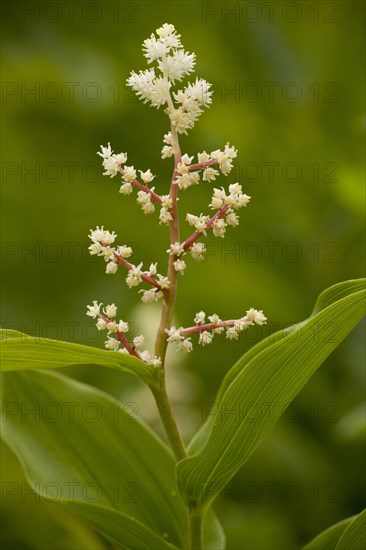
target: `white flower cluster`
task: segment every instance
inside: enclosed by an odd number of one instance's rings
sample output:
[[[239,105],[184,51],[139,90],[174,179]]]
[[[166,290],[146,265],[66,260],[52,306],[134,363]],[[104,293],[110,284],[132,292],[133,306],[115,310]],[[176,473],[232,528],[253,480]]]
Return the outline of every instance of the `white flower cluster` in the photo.
[[[196,315],[193,321],[197,324],[193,327],[184,329],[183,327],[177,328],[174,326],[166,330],[168,342],[176,342],[178,351],[190,352],[193,348],[191,338],[186,335],[199,334],[199,339],[198,343],[203,346],[212,343],[215,334],[220,334],[226,330],[226,338],[231,339],[238,339],[240,332],[254,324],[263,325],[267,320],[262,311],[251,308],[246,312],[246,316],[240,319],[231,321],[222,321],[216,313],[208,317],[208,321],[206,324],[206,315],[204,311],[200,311]]]
[[[262,310],[258,310],[251,308],[246,312],[246,316],[238,320],[235,320],[232,326],[229,326],[226,331],[226,337],[229,339],[238,339],[240,332],[251,326],[255,324],[260,325],[266,324],[267,319],[264,314]]]
[[[132,346],[124,335],[129,331],[129,324],[123,320],[115,321],[114,319],[117,314],[117,308],[114,304],[108,305],[101,311],[102,304],[98,304],[98,301],[93,301],[93,306],[87,306],[88,310],[86,314],[94,319],[98,317],[96,326],[99,331],[107,330],[107,338],[105,342],[105,348],[109,350],[122,353],[135,355],[147,363],[159,366],[161,363],[160,359],[155,356],[152,356],[148,350],[136,352],[144,343],[144,335],[134,337]]]
[[[227,176],[231,171],[233,167],[233,159],[237,157],[237,150],[227,142],[223,151],[219,150],[213,151],[209,154],[205,151],[197,154],[198,166],[192,168],[192,163],[194,156],[190,157],[186,154],[182,156],[181,160],[177,167],[177,173],[176,182],[180,189],[186,189],[199,183],[202,170],[202,180],[208,182],[215,181],[220,172],[212,166],[218,165],[223,175]],[[162,158],[170,157],[173,153],[172,146],[166,145],[162,151]],[[164,137],[169,136],[169,134]]]
[[[172,244],[167,251],[167,253],[171,256],[175,256],[177,259],[173,262],[174,270],[183,275],[186,268],[186,263],[179,257],[185,254],[185,250],[182,243],[177,242],[173,244]]]
[[[157,273],[157,263],[152,263],[147,271],[142,271],[143,262],[136,266],[125,260],[132,255],[132,248],[125,245],[114,247],[110,246],[114,241],[117,236],[114,232],[111,233],[102,227],[97,226],[96,230],[90,230],[89,238],[93,241],[89,247],[89,251],[91,255],[103,256],[107,263],[106,270],[106,274],[114,274],[117,272],[119,265],[123,265],[129,270],[126,279],[127,286],[130,288],[137,286],[145,280],[147,282],[156,281],[159,287],[155,286],[148,290],[141,290],[142,294],[141,302],[147,303],[159,300],[163,297],[163,290],[169,288],[169,281],[167,277]]]
[[[203,79],[196,78],[196,81],[187,85],[184,89],[172,94],[179,107],[168,111],[170,119],[178,133],[187,134],[189,130],[193,128],[195,123],[203,111],[203,107],[208,107],[212,102],[212,91],[210,91],[211,85]]]
[[[229,185],[229,193],[227,194],[223,188],[219,189],[215,188],[209,208],[218,210],[217,214],[212,218],[206,215],[201,214],[198,216],[187,213],[186,220],[189,224],[194,227],[197,232],[202,233],[206,236],[206,231],[208,227],[212,228],[214,236],[224,238],[227,225],[235,227],[239,224],[239,216],[233,211],[247,205],[251,197],[242,192],[242,186],[238,183]]]
[[[167,112],[173,125],[178,133],[185,133],[194,126],[195,122],[203,111],[203,107],[208,107],[212,101],[211,96],[210,85],[205,80],[196,78],[195,82],[189,83],[186,87],[171,94],[172,86],[194,70],[195,62],[195,54],[186,52],[183,47],[173,24],[165,24],[156,30],[156,35],[152,34],[143,44],[143,52],[149,64],[156,62],[156,69],[160,74],[156,74],[154,68],[141,70],[137,73],[133,70],[126,84],[131,87],[139,98],[157,108],[167,104]],[[176,107],[173,102],[172,95],[176,103]]]
[[[177,350],[189,353],[193,350],[193,345],[190,338],[186,338],[182,335],[183,327],[177,329],[174,325],[169,329],[165,329],[165,331],[168,336],[167,340],[171,343],[171,342],[175,342],[177,345]]]
[[[136,287],[146,282],[150,287],[139,291],[143,304],[169,297],[168,289],[176,284],[176,273],[183,275],[186,268],[185,255],[190,254],[195,261],[203,261],[206,250],[205,245],[197,241],[211,229],[215,237],[224,237],[228,226],[237,226],[239,222],[238,210],[248,204],[250,197],[244,193],[239,183],[231,183],[227,189],[214,187],[209,209],[216,211],[211,215],[186,213],[186,222],[195,229],[184,242],[172,242],[179,239],[179,225],[177,205],[179,191],[199,184],[201,180],[209,183],[214,182],[221,175],[227,176],[233,170],[233,162],[237,155],[237,149],[229,143],[222,149],[197,154],[197,161],[186,153],[181,156],[177,133],[185,134],[192,128],[203,111],[212,101],[211,85],[200,77],[176,90],[176,84],[192,73],[195,66],[195,54],[186,52],[173,25],[165,23],[143,43],[143,52],[149,64],[155,63],[155,67],[131,73],[127,83],[144,102],[158,108],[163,106],[170,120],[171,131],[165,134],[161,159],[174,157],[175,165],[169,194],[163,195],[150,186],[156,177],[150,169],[142,171],[126,165],[127,153],[114,154],[109,143],[97,153],[103,160],[104,174],[113,178],[119,173],[123,179],[119,191],[122,195],[130,195],[135,187],[137,191],[136,199],[144,214],[150,214],[160,207],[159,224],[170,225],[171,244],[168,250],[169,258],[168,277],[157,273],[157,263],[152,263],[148,270],[144,270],[142,262],[135,266],[127,260],[132,254],[132,248],[126,245],[115,246],[116,234],[98,226],[95,230],[90,230],[90,254],[105,257],[107,274],[115,274],[121,265],[127,270],[126,283],[129,288]],[[254,324],[262,325],[267,321],[262,311],[250,308],[242,319],[222,321],[217,314],[209,315],[207,322],[205,312],[199,311],[194,318],[195,325],[189,328],[166,327],[167,341],[176,343],[178,349],[187,352],[192,351],[191,335],[197,334],[199,344],[204,346],[212,342],[215,334],[226,333],[227,339],[238,339],[241,331]],[[94,303],[88,307],[87,315],[97,319],[97,330],[107,330],[108,336],[105,345],[107,349],[131,354],[149,363],[160,364],[160,359],[151,356],[148,351],[138,351],[145,341],[142,335],[135,338],[131,344],[125,336],[129,325],[122,320],[115,322],[117,308],[113,303],[101,311],[102,304]]]
[[[106,170],[102,175],[107,175],[111,177],[115,177],[119,171],[122,165],[127,162],[127,154],[125,153],[114,154],[111,147],[109,142],[107,147],[100,146],[102,151],[96,153],[103,158],[103,166]]]
[[[161,197],[162,201],[161,206],[159,217],[160,222],[158,223],[167,225],[171,222],[173,218],[171,212],[171,210],[173,206],[173,201],[170,195],[164,195],[162,196]]]
[[[177,257],[176,261],[173,263],[175,270],[183,274],[186,267],[185,263],[180,257],[186,254],[187,251],[191,254],[192,258],[197,261],[203,261],[206,248],[204,244],[195,242],[189,247],[186,251],[182,243],[177,242],[171,245],[167,251],[169,255]]]
[[[109,142],[107,147],[101,146],[102,152],[96,153],[104,158],[103,165],[106,169],[105,175],[109,175],[113,177],[119,172],[122,176],[123,183],[118,191],[124,195],[131,195],[134,186],[140,188],[137,194],[136,201],[141,207],[144,214],[152,214],[155,210],[155,202],[159,202],[161,207],[159,216],[160,224],[169,225],[173,218],[171,212],[173,202],[170,195],[166,195],[160,196],[154,193],[155,187],[148,187],[156,176],[148,169],[144,172],[139,169],[142,185],[137,179],[137,174],[134,166],[126,166],[122,167],[122,164],[127,161],[127,154],[121,153],[117,155],[113,155]]]

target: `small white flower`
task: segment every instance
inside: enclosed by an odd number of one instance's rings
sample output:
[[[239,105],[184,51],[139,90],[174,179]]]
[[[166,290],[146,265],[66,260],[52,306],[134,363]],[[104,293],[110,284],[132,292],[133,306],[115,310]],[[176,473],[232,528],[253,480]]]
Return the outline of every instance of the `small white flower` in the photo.
[[[157,273],[157,263],[151,263],[149,269],[150,270],[146,273],[150,276],[155,276]]]
[[[92,230],[91,228],[89,237],[94,243],[103,242],[105,233],[103,225],[101,228],[98,226],[97,227],[95,230]]]
[[[117,325],[116,328],[117,331],[121,333],[125,333],[128,332],[129,328],[129,327],[128,323],[123,321],[124,320],[120,320]]]
[[[114,249],[113,249],[109,246],[104,246],[101,251],[100,255],[103,256],[106,262],[110,261],[114,261],[115,258],[114,253]]]
[[[114,157],[115,161],[120,165],[125,163],[126,161],[127,163],[127,154],[125,153],[118,153],[120,154],[115,154]]]
[[[226,222],[222,219],[216,219],[213,224],[212,227],[213,232],[214,236],[223,238],[225,236],[226,226]]]
[[[109,175],[111,178],[116,176],[119,171],[119,164],[116,159],[114,154],[113,156],[104,159],[103,162],[103,166],[106,171],[102,174],[105,175]]]
[[[211,158],[217,161],[219,165],[220,169],[224,175],[228,175],[231,170],[232,170],[233,166],[232,160],[237,156],[237,150],[232,146],[226,143],[224,151],[218,150],[211,152]]]
[[[96,243],[92,243],[88,248],[90,254],[93,255],[98,255],[101,253],[102,249],[102,247],[100,243],[98,242],[94,242]]]
[[[181,174],[183,174],[188,172],[189,167],[192,163],[194,156],[190,157],[186,154],[184,154],[181,158],[179,164],[178,162],[177,171]]]
[[[149,351],[147,350],[143,350],[145,351],[140,352],[140,356],[142,360],[148,363],[152,362],[151,361],[151,355]]]
[[[238,201],[241,207],[242,206],[246,206],[250,200],[251,198],[251,197],[245,194],[243,194],[239,197]]]
[[[217,324],[221,322],[223,322],[222,321],[217,314],[212,314],[214,315],[208,316],[209,321],[212,323]],[[221,334],[225,329],[225,327],[218,327],[214,329],[211,331],[214,333]]]
[[[230,194],[235,194],[239,195],[242,194],[242,187],[239,183],[229,184],[229,190]]]
[[[123,170],[123,178],[125,182],[127,182],[131,183],[136,179],[137,175],[135,170],[133,166],[125,166],[125,168]]]
[[[151,197],[150,193],[145,192],[141,190],[137,193],[137,203],[141,205],[142,209],[145,214],[149,214],[153,212],[155,210],[155,206],[154,205],[151,201]]]
[[[171,209],[173,205],[173,201],[170,195],[163,195],[161,196],[162,202],[162,207],[166,208],[167,209]]]
[[[119,350],[120,342],[114,338],[108,337],[108,338],[105,343],[105,348],[113,351],[117,351]]]
[[[118,246],[117,249],[117,254],[123,258],[127,258],[131,256],[133,251],[132,252],[132,248],[124,245],[122,246]]]
[[[106,269],[106,273],[109,274],[114,274],[116,273],[118,269],[118,265],[117,262],[113,261],[112,261],[108,263],[107,262]]]
[[[207,224],[210,219],[210,217],[209,216],[205,216],[202,214],[199,215],[201,216],[197,216],[187,213],[186,217],[186,221],[191,225],[195,227],[196,231],[205,233],[206,227],[207,229]]]
[[[111,234],[109,231],[105,231],[104,233],[103,242],[104,243],[107,245],[108,245],[112,244],[115,240],[117,236],[114,231]]]
[[[170,146],[167,145],[163,147],[161,153],[161,159],[170,158],[174,155],[173,148]]]
[[[96,325],[97,329],[100,331],[105,330],[107,326],[107,322],[102,318],[100,317],[97,322]]]
[[[175,326],[173,326],[169,329],[165,329],[166,334],[167,332],[168,338],[168,342],[174,342],[179,341],[183,339],[183,335],[182,337],[181,332],[183,329],[181,326],[178,330]]]
[[[137,203],[141,205],[142,210],[145,214],[149,214],[153,212],[155,210],[155,206],[154,205],[151,201],[151,197],[150,193],[145,192],[141,190],[137,193]]]
[[[214,191],[212,199],[210,204],[210,208],[213,209],[218,210],[223,206],[226,199],[226,194],[223,188],[220,189],[214,188]]]
[[[168,289],[170,285],[170,281],[169,281],[168,277],[158,274],[157,279],[161,289]]]
[[[197,313],[194,319],[194,321],[196,324],[197,325],[201,325],[205,324],[205,315],[206,315],[204,311],[201,311]]]
[[[167,208],[163,207],[162,207],[159,214],[159,223],[162,224],[167,225],[171,222],[173,218],[171,214]]]
[[[113,151],[112,152],[110,144],[109,142],[107,147],[105,147],[101,145],[100,147],[102,151],[103,152],[97,152],[97,156],[98,155],[104,159],[108,158],[112,155]]]
[[[170,47],[174,47],[177,48],[181,47],[179,39],[181,35],[177,35],[176,32],[175,28],[173,24],[164,23],[163,25],[156,30],[156,32],[160,38],[171,39],[170,41],[166,40],[166,42],[170,44]]]
[[[228,142],[225,146],[224,153],[229,159],[233,159],[237,157],[237,151],[234,146],[230,146]]]
[[[235,328],[236,327],[229,327],[226,331],[226,338],[231,339],[238,339],[239,334]]]
[[[179,272],[182,275],[184,275],[184,272],[186,268],[186,264],[183,260],[177,259],[173,264],[175,271]]]
[[[132,193],[133,189],[133,188],[130,182],[126,182],[120,187],[119,191],[121,194],[128,195]]]
[[[145,340],[143,335],[139,335],[133,339],[133,343],[136,348],[137,348],[141,347],[144,343]]]
[[[186,189],[190,187],[199,183],[200,179],[200,173],[196,171],[192,172],[188,172],[181,175],[176,178],[176,181],[180,189]]]
[[[180,340],[177,344],[177,351],[181,351],[187,353],[191,352],[193,347],[192,343],[190,338],[186,338],[182,340]]]
[[[173,133],[169,132],[164,135],[164,137],[163,142],[168,145],[172,145],[172,134]]]
[[[117,329],[117,326],[115,321],[114,321],[107,323],[108,334],[116,333]]]
[[[152,203],[150,199],[149,201],[142,205],[142,210],[144,214],[150,214],[154,212],[155,211],[155,207],[153,203]]]
[[[143,44],[144,55],[147,59],[149,64],[156,60],[166,55],[169,51],[169,46],[165,43],[160,40],[157,40],[153,33],[151,37],[145,40]]]
[[[200,333],[199,342],[199,344],[204,345],[202,346],[212,343],[213,338],[213,334],[207,331],[204,331]]]
[[[250,308],[246,313],[247,318],[252,322],[253,322],[259,325],[262,325],[266,323],[267,319],[264,314],[262,310],[257,310],[253,308]]]
[[[200,179],[200,172],[196,171],[193,171],[189,173],[189,178],[190,184],[191,186],[196,185],[199,183]]]
[[[205,244],[196,242],[190,247],[189,251],[191,254],[192,258],[198,261],[203,261],[204,259],[204,254],[206,251]]]
[[[176,179],[176,183],[177,183],[180,189],[184,189],[184,190],[190,187],[191,185],[191,183],[190,174],[188,173],[177,177]]]
[[[173,54],[164,57],[158,60],[158,66],[160,71],[173,82],[182,80],[183,76],[192,72],[195,64],[195,53],[190,54],[182,50],[176,50]]]
[[[197,155],[198,163],[205,163],[212,159],[211,158],[209,154],[205,151],[201,152],[203,153],[198,153]]]
[[[185,251],[184,252],[184,247],[181,243],[177,242],[173,244],[171,244],[171,245],[167,252],[170,255],[181,256]]]
[[[149,303],[153,302],[157,300],[157,289],[155,288],[151,288],[153,289],[139,291],[142,293],[142,297],[141,299],[143,303]]]
[[[113,318],[115,317],[117,312],[117,308],[114,303],[110,305],[107,305],[105,309],[104,310],[108,318]]]
[[[211,182],[214,181],[219,174],[219,172],[215,169],[212,167],[207,167],[203,172],[203,173],[202,177],[203,181]]]
[[[225,216],[225,220],[228,225],[233,226],[233,227],[238,226],[239,222],[239,217],[236,213],[232,212],[230,212]]]
[[[145,184],[150,183],[156,176],[152,174],[151,170],[149,169],[145,172],[141,172],[143,171],[139,170],[141,177],[141,178]]]
[[[98,304],[97,301],[93,301],[93,305],[91,306],[88,305],[87,307],[89,311],[87,311],[86,315],[95,318],[100,315],[100,308],[102,305],[103,304]]]
[[[142,281],[142,274],[141,268],[143,264],[141,263],[137,266],[132,266],[130,269],[126,278],[126,282],[129,288],[139,285]]]
[[[155,356],[153,356],[151,360],[151,364],[152,364],[156,367],[162,366],[161,365],[161,359],[159,357]]]

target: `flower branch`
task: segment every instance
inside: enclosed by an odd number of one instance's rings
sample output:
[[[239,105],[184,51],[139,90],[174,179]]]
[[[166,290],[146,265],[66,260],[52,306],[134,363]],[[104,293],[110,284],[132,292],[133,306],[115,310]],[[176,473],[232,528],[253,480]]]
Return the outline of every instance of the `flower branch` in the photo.
[[[202,235],[206,230],[212,228],[216,220],[217,220],[223,217],[229,208],[230,205],[224,204],[216,214],[209,219],[205,224],[205,229],[203,230],[196,231],[189,237],[182,244],[184,251],[187,251]]]
[[[136,179],[135,179],[130,182],[131,186],[135,187],[146,193],[151,195],[151,199],[156,202],[160,204],[162,204],[163,200],[158,194],[154,192],[155,191],[147,186],[147,185],[143,184]],[[118,168],[118,172],[123,176],[125,174],[125,170],[119,166]]]

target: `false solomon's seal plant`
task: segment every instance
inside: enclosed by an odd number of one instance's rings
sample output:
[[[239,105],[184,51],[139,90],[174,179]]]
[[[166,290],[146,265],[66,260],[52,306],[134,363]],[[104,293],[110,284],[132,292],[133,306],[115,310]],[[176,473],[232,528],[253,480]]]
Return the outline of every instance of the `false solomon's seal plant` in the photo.
[[[119,318],[115,303],[104,305],[97,300],[87,307],[87,315],[96,320],[97,329],[106,333],[105,350],[64,342],[32,337],[12,330],[3,330],[2,363],[3,376],[3,437],[21,461],[31,486],[44,497],[58,501],[96,529],[117,547],[142,550],[221,549],[225,547],[224,533],[211,507],[215,496],[244,464],[312,374],[361,319],[365,293],[363,280],[351,280],[337,284],[320,295],[308,319],[261,341],[244,354],[228,372],[219,388],[214,411],[188,445],[183,441],[171,407],[165,381],[167,347],[173,342],[178,352],[191,352],[196,344],[209,345],[216,334],[225,333],[227,340],[238,339],[241,331],[267,322],[263,312],[248,305],[241,318],[222,320],[216,312],[197,311],[191,327],[173,327],[178,282],[191,262],[204,260],[206,235],[223,238],[228,226],[236,227],[239,222],[239,210],[251,200],[237,181],[225,187],[214,187],[217,176],[230,174],[238,150],[227,142],[223,149],[198,153],[196,158],[181,150],[179,136],[189,131],[212,100],[211,85],[199,77],[186,84],[181,82],[194,71],[195,54],[186,52],[173,25],[164,24],[143,43],[143,52],[151,68],[130,74],[127,83],[144,103],[163,109],[169,120],[161,156],[174,162],[170,187],[158,182],[150,169],[138,170],[127,164],[127,153],[114,153],[110,145],[100,147],[104,174],[117,181],[121,195],[135,194],[144,214],[158,215],[159,223],[167,226],[169,244],[162,245],[167,251],[167,267],[131,263],[132,249],[122,242],[117,243],[117,234],[101,225],[90,231],[90,254],[104,257],[106,274],[124,274],[128,288],[138,287],[143,303],[160,301],[162,312],[154,349],[145,349],[144,334],[130,339],[128,320]],[[93,364],[109,367],[138,376],[153,392],[170,448],[140,420],[111,397],[95,388],[48,370],[78,364]],[[347,549],[363,546],[365,512],[329,528],[307,546],[308,550],[327,548]],[[202,180],[212,197],[207,212],[186,212],[184,228],[180,227],[178,212],[178,196]],[[265,403],[277,403],[272,416],[252,423],[250,413]],[[59,404],[59,414],[50,418],[47,414],[22,416],[22,407],[43,411],[50,403]],[[337,339],[329,338],[329,325],[337,325]],[[234,416],[225,412],[234,409],[244,412]],[[86,412],[94,405],[92,417]],[[245,548],[245,525],[242,542]]]

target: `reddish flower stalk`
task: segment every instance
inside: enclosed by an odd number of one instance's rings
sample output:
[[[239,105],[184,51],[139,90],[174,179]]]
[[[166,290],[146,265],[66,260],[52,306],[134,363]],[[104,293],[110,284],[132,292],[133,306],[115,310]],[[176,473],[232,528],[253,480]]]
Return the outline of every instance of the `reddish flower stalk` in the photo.
[[[235,324],[239,320],[228,320],[226,321],[221,321],[217,323],[210,323],[187,328],[180,331],[181,336],[186,336],[192,334],[213,330],[218,328],[230,326]],[[240,320],[245,322],[249,321],[248,317],[244,317]]]
[[[145,274],[141,274],[141,278],[146,282],[152,286],[153,286],[164,293],[166,289],[162,289],[160,285],[156,279],[152,276],[147,275]],[[129,270],[135,266],[126,260],[126,259],[119,255],[115,252],[113,252],[113,254],[118,263],[123,266],[127,269]],[[107,247],[106,243],[102,243],[102,247]]]
[[[119,340],[128,352],[129,354],[134,356],[141,360],[143,360],[142,359],[139,354],[136,350],[128,341],[125,335],[121,332],[117,330],[116,335]],[[112,322],[109,318],[99,314],[99,316],[98,317],[105,321],[107,325]]]
[[[192,164],[187,168],[191,171],[195,170],[204,169],[212,165],[220,163],[217,160],[213,159],[203,163],[198,163]]]
[[[216,220],[224,216],[226,212],[229,208],[229,205],[225,204],[216,212],[216,214],[215,215],[211,217],[209,221],[207,222],[206,229],[210,229]],[[183,246],[184,250],[188,250],[192,245],[193,243],[199,239],[202,234],[202,232],[198,231],[196,231],[189,237],[184,241]]]
[[[160,196],[151,189],[137,180],[136,179],[131,182],[131,185],[138,188],[146,193],[150,193],[152,200],[160,204],[162,203],[162,200]],[[119,166],[118,170],[122,175],[124,174],[124,170],[120,167]]]

